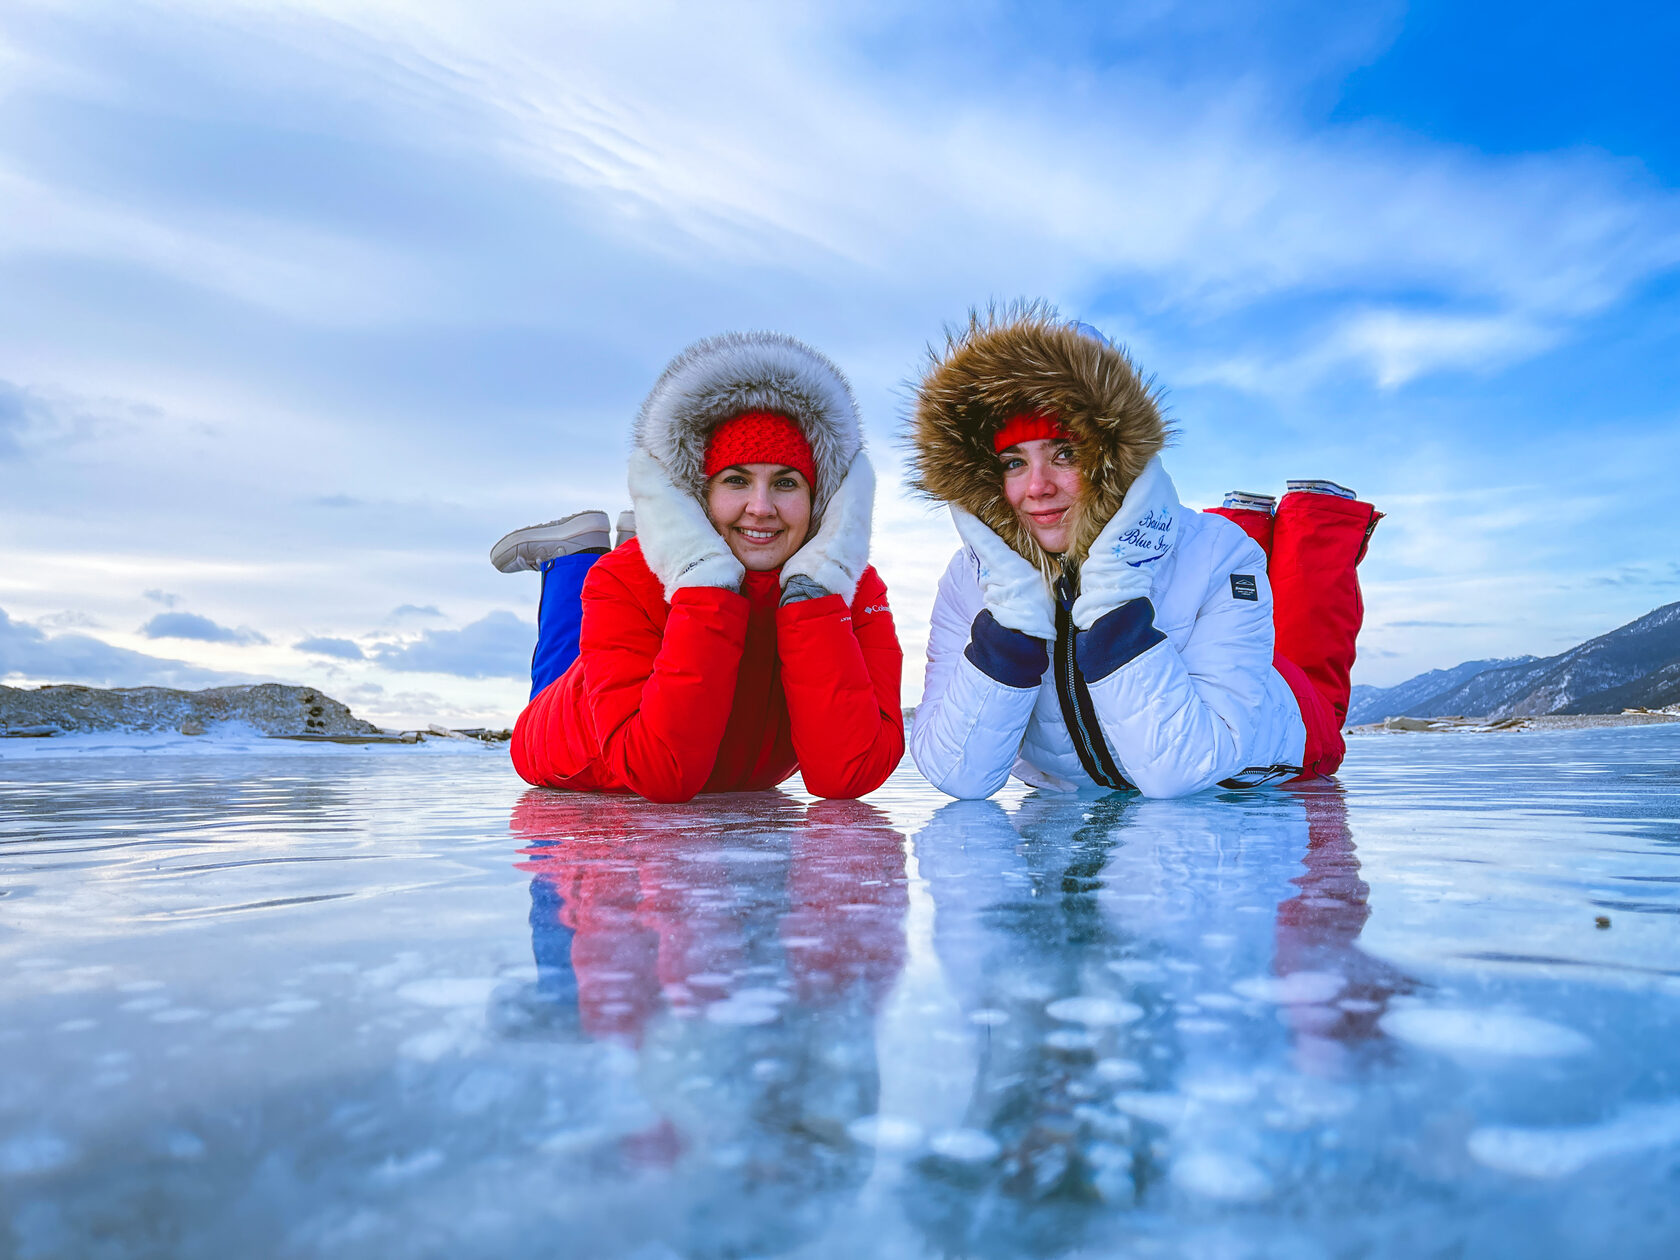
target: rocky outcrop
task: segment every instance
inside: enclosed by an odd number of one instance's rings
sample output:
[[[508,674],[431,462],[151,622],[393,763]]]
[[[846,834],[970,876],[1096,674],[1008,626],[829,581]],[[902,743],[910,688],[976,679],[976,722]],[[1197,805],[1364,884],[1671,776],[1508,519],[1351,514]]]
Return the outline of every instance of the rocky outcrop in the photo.
[[[263,734],[341,736],[378,734],[379,728],[354,716],[345,705],[312,688],[271,683],[183,691],[157,687],[103,689],[74,685],[51,685],[29,690],[0,686],[0,734],[17,735],[102,731],[212,733],[216,727],[229,722],[245,723]]]

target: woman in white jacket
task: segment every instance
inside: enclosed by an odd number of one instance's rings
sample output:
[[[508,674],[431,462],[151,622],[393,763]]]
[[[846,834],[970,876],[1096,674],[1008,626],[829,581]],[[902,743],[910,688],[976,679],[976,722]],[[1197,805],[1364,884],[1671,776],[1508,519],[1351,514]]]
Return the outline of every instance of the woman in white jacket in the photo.
[[[920,386],[911,431],[917,490],[948,503],[964,544],[942,577],[933,611],[926,682],[909,743],[916,765],[940,790],[961,798],[989,797],[1013,774],[1031,785],[1064,790],[1095,786],[1161,797],[1335,772],[1345,751],[1340,733],[1362,609],[1355,569],[1380,514],[1331,483],[1294,483],[1274,514],[1265,496],[1237,495],[1207,514],[1184,509],[1158,457],[1169,435],[1155,398],[1126,354],[1087,326],[1066,323],[1043,305],[972,317],[935,357]]]

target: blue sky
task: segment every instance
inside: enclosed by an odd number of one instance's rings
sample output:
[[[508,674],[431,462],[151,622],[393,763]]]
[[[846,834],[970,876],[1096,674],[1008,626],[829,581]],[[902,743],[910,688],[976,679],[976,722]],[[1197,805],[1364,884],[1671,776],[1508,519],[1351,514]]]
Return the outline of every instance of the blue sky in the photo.
[[[621,508],[627,421],[665,360],[693,338],[728,328],[780,328],[819,345],[853,376],[883,479],[876,548],[907,646],[907,702],[916,699],[931,588],[956,539],[945,519],[900,496],[895,435],[924,346],[974,302],[1042,296],[1126,342],[1166,389],[1181,437],[1167,463],[1187,503],[1317,475],[1351,484],[1389,513],[1363,571],[1369,616],[1356,679],[1380,685],[1472,657],[1553,652],[1680,597],[1670,491],[1680,448],[1680,104],[1669,86],[1680,18],[1658,6],[1294,4],[985,5],[585,6],[218,3],[24,3],[0,16],[0,678],[175,685],[274,677],[317,685],[384,722],[508,722],[522,702],[536,582],[491,571],[485,553],[505,530],[587,506]]]

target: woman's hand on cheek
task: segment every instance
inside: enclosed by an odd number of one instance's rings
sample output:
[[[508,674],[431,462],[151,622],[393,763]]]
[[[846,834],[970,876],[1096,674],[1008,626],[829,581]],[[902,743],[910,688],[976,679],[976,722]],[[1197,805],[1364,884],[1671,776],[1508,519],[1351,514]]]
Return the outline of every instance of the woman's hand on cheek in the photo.
[[[1038,568],[1004,543],[1000,537],[976,517],[953,504],[950,511],[978,577],[985,605],[999,625],[1050,642],[1055,640],[1054,606],[1047,581]]]
[[[1157,569],[1172,549],[1177,534],[1178,516],[1183,510],[1158,458],[1153,458],[1128,490],[1121,506],[1092,544],[1079,572],[1079,594],[1070,611],[1076,628],[1089,629],[1100,617],[1131,600],[1151,595]]]
[[[668,601],[679,588],[713,586],[739,591],[745,570],[692,494],[677,486],[663,466],[647,452],[637,451],[630,456],[628,483],[637,523],[637,535],[645,561],[662,584]]]
[[[839,487],[827,505],[819,530],[782,566],[781,580],[784,590],[794,577],[805,577],[829,591],[839,593],[850,604],[869,557],[875,482],[875,474],[864,452],[858,452]]]

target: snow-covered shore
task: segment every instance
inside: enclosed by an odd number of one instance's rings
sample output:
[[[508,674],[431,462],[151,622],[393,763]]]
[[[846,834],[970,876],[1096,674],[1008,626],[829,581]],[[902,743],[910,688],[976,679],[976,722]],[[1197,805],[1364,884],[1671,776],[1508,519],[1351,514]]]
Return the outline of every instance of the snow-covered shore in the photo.
[[[409,744],[395,740],[364,743],[340,743],[313,739],[303,740],[268,735],[244,722],[221,723],[205,735],[190,736],[171,731],[147,732],[115,731],[73,732],[50,737],[0,737],[0,761],[44,760],[106,755],[207,756],[231,755],[343,757],[435,755],[507,756],[507,744],[466,737],[443,737],[425,733]]]

